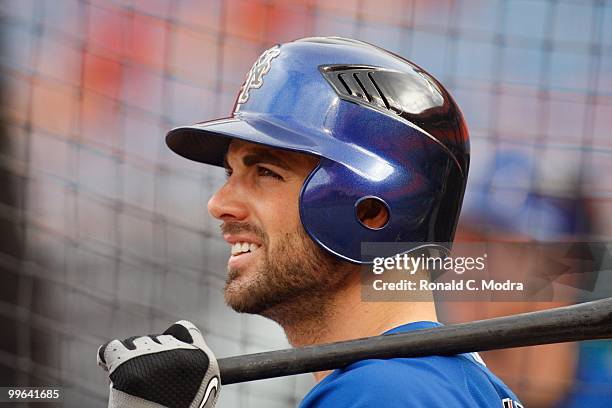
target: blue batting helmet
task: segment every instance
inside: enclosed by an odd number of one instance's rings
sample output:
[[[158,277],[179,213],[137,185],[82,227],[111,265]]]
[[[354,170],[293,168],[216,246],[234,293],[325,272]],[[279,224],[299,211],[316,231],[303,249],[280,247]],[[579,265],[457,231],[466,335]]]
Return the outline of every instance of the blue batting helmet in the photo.
[[[173,129],[167,134],[166,142],[174,152],[193,160],[221,167],[231,139],[238,139],[277,148],[312,154],[320,158],[320,162],[304,182],[299,201],[301,222],[308,235],[324,249],[345,260],[356,263],[367,263],[371,260],[361,254],[361,242],[383,242],[406,243],[402,250],[408,251],[420,246],[450,243],[453,239],[466,184],[469,162],[468,132],[459,108],[443,86],[420,67],[394,54],[364,42],[336,37],[304,38],[270,48],[261,55],[250,70],[239,94],[231,117]],[[369,228],[357,217],[356,206],[365,198],[372,198],[386,207],[390,218],[381,228]]]

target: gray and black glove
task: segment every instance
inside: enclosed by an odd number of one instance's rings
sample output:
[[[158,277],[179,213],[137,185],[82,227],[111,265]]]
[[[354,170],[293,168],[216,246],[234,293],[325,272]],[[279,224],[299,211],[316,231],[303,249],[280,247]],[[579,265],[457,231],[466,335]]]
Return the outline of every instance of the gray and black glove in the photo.
[[[198,328],[188,321],[179,321],[166,330],[163,334],[128,338],[124,340],[114,340],[100,347],[98,351],[98,364],[108,371],[111,383],[110,387],[109,408],[157,408],[161,407],[176,408],[213,408],[217,400],[221,384],[218,365],[215,356],[207,346]]]

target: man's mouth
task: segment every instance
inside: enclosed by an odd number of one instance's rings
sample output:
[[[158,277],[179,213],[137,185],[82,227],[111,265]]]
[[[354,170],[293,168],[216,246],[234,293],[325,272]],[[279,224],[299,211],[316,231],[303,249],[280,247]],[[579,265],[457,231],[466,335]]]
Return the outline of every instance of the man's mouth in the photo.
[[[239,256],[246,253],[250,253],[254,252],[260,248],[260,246],[256,244],[252,243],[244,242],[237,242],[231,245],[231,255],[234,256]]]

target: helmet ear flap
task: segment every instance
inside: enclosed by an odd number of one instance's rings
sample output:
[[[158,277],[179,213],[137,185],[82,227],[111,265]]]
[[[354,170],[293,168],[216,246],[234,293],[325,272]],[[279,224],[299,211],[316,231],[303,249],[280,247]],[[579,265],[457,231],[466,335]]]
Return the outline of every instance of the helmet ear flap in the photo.
[[[320,246],[328,252],[346,261],[358,264],[372,263],[375,254],[363,252],[362,243],[396,243],[395,249],[405,252],[424,245],[442,245],[451,241],[460,206],[465,178],[451,156],[436,144],[415,134],[416,139],[424,140],[428,143],[411,156],[411,167],[397,166],[392,174],[384,180],[370,179],[339,163],[324,157],[307,178],[300,193],[299,204],[301,222],[308,235]]]
[[[361,264],[369,261],[362,259],[362,242],[383,242],[391,223],[391,208],[376,192],[381,188],[377,183],[358,178],[354,172],[340,164],[322,157],[319,166],[307,177],[300,194],[300,216],[303,227],[311,238],[320,246],[334,255],[349,262]],[[364,192],[375,193],[369,195]]]

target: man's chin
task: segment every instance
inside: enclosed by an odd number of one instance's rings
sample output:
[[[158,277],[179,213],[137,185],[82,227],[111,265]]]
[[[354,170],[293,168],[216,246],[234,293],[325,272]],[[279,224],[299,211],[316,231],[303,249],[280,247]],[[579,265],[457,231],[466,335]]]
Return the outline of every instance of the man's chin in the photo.
[[[225,303],[235,311],[239,313],[256,314],[261,314],[266,308],[262,307],[261,303],[253,302],[253,297],[249,295],[248,289],[242,288],[235,288],[230,285],[228,285],[225,290],[224,295],[225,299]]]
[[[235,271],[230,271],[226,283],[224,291],[225,303],[238,313],[246,313],[257,314],[260,309],[253,303],[254,297],[254,282],[245,274]]]
[[[262,286],[261,282],[246,276],[239,276],[227,281],[224,292],[225,303],[235,311],[239,313],[256,314],[268,317],[266,312],[276,308],[281,304],[288,300],[286,294],[281,291],[269,290],[271,289],[269,284]]]

